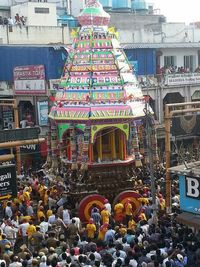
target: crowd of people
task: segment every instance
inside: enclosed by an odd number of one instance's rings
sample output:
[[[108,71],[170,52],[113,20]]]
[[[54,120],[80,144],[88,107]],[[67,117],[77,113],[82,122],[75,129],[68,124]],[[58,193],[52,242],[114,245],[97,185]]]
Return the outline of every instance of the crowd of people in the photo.
[[[70,183],[60,175],[58,180],[52,178],[43,171],[33,172],[19,177],[18,194],[12,201],[8,200],[3,202],[3,217],[0,229],[0,267],[19,267],[23,266],[54,267],[103,266],[114,267],[122,266],[143,267],[179,267],[186,266],[191,267],[200,266],[200,235],[194,233],[189,227],[178,224],[175,217],[179,212],[178,180],[174,176],[172,188],[173,214],[166,215],[164,197],[165,187],[164,182],[165,172],[163,167],[159,167],[155,172],[157,192],[156,205],[153,209],[150,185],[150,176],[148,171],[145,167],[135,170],[134,184],[141,196],[141,208],[139,213],[135,215],[134,206],[128,198],[125,203],[120,202],[114,203],[105,198],[103,209],[99,208],[98,204],[93,204],[90,211],[90,220],[81,222],[77,212],[77,205],[70,196]]]
[[[21,26],[19,27],[25,26],[26,22],[26,20],[24,16],[20,16],[17,12],[14,18],[14,20],[12,17],[8,17],[10,18],[0,16],[0,25],[5,25],[12,26],[16,25]]]
[[[184,66],[179,67],[172,65],[160,67],[158,64],[156,72],[158,76],[159,75],[174,74],[178,74],[189,73],[192,71],[188,68],[182,67]],[[200,66],[196,66],[198,67],[194,70],[194,72],[198,72],[199,74],[200,70]]]

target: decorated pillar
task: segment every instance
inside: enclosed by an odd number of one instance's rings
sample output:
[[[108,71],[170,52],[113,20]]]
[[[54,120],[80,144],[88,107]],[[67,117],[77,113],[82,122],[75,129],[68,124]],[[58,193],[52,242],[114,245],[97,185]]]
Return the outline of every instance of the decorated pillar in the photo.
[[[76,139],[75,129],[74,125],[72,125],[69,127],[70,133],[70,139],[71,155],[71,163],[72,161],[71,169],[73,170],[77,170],[78,166],[77,165],[77,154]]]
[[[111,154],[112,160],[115,160],[116,158],[116,153],[115,138],[115,131],[114,129],[111,133]]]
[[[101,132],[97,137],[97,144],[98,158],[98,163],[100,161],[101,162],[103,157],[102,150],[102,137]]]
[[[123,144],[124,155],[124,159],[125,161],[127,157],[126,144],[126,136],[123,134],[122,133],[123,139],[122,138]]]
[[[89,161],[91,164],[94,160],[93,146],[93,144],[92,143],[88,146],[90,146],[89,151]]]
[[[119,142],[120,140],[119,145],[119,151],[120,159],[123,160],[124,160],[124,145],[123,138],[123,134],[120,130],[119,135]]]

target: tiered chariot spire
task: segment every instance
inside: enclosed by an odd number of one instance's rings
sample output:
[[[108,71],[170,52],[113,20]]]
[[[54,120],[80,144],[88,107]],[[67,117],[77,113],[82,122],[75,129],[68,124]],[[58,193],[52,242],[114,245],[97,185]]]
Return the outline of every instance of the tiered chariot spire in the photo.
[[[132,67],[128,61],[126,56],[118,41],[118,35],[114,28],[107,28],[110,20],[110,15],[105,12],[98,0],[88,0],[85,8],[78,17],[79,22],[82,26],[80,30],[74,33],[74,40],[67,59],[61,79],[60,88],[56,91],[55,102],[49,115],[52,124],[56,125],[58,132],[58,137],[62,153],[60,153],[61,159],[68,168],[85,171],[89,169],[90,177],[95,184],[95,177],[102,177],[101,171],[113,172],[113,177],[119,177],[121,184],[120,186],[127,185],[126,177],[128,172],[134,165],[141,166],[141,152],[145,152],[145,130],[143,126],[145,101]],[[124,182],[121,175],[123,171]]]

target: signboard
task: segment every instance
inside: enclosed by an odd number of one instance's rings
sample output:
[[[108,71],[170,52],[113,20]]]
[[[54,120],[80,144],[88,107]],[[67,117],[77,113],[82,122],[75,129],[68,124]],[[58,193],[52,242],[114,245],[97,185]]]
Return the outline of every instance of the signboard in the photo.
[[[15,165],[7,165],[3,166],[0,166],[0,200],[4,199],[8,199],[12,197],[16,197],[17,195],[17,187],[16,174],[16,170]]]
[[[38,127],[34,127],[30,128],[24,128],[8,130],[1,130],[0,133],[0,143],[12,141],[16,141],[32,139],[37,139],[39,136],[40,132],[40,128]]]
[[[5,128],[8,129],[12,129],[13,127],[13,123],[14,119],[13,114],[13,108],[9,106],[3,106],[2,108],[2,112],[3,126],[4,130]]]
[[[58,90],[59,88],[60,83],[60,79],[51,79],[50,81],[49,79],[50,89],[51,90]]]
[[[30,65],[26,66],[21,66],[15,67],[13,72],[14,78],[14,85],[15,93],[16,95],[20,95],[24,94],[27,95],[38,94],[36,95],[44,94],[46,93],[45,80],[45,72],[44,65]]]
[[[36,144],[30,144],[26,145],[20,146],[20,151],[23,153],[30,153],[32,152],[37,153],[35,152],[39,153],[39,146]]]
[[[185,73],[183,74],[170,74],[165,76],[165,85],[170,85],[168,86],[175,85],[179,85],[177,86],[184,85],[199,84],[200,82],[200,73]]]
[[[38,115],[38,121],[40,126],[46,126],[48,123],[48,101],[42,101],[37,103]]]
[[[183,175],[179,175],[180,202],[180,206],[181,210],[198,214],[200,214],[200,177],[187,176]]]

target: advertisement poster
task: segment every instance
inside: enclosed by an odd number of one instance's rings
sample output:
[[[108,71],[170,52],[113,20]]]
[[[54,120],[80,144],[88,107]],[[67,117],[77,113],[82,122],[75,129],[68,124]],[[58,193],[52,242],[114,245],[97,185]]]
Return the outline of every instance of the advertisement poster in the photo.
[[[12,197],[16,197],[17,195],[17,187],[16,174],[16,170],[15,165],[11,165],[13,164],[9,165],[0,166],[0,199],[8,199]]]
[[[33,93],[39,95],[44,94],[46,93],[45,80],[45,70],[44,65],[30,65],[26,66],[21,66],[15,67],[13,71],[14,81],[14,85],[15,93],[16,95],[20,95],[25,94],[32,95]]]
[[[41,101],[43,102],[39,102],[37,103],[38,113],[38,121],[40,126],[47,126],[48,122],[48,101]]]

